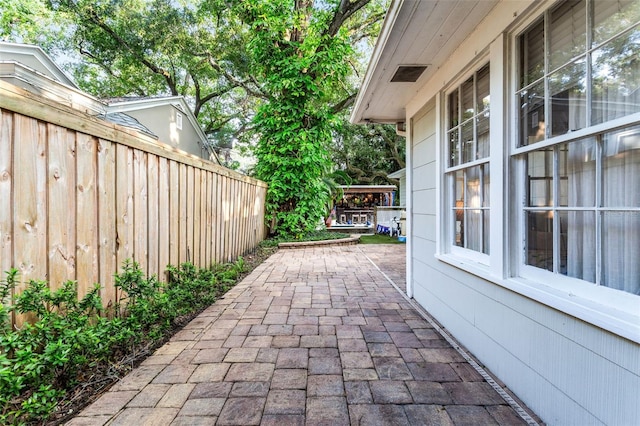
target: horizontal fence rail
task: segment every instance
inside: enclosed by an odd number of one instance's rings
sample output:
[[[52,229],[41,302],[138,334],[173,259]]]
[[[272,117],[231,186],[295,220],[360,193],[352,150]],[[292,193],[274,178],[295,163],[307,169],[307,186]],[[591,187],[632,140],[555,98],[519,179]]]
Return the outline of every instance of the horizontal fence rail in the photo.
[[[94,117],[0,81],[0,269],[3,273],[14,266],[20,273],[19,293],[30,279],[47,280],[52,289],[58,288],[65,280],[77,280],[80,298],[98,282],[102,285],[101,296],[105,306],[117,301],[113,278],[127,258],[135,260],[146,274],[164,279],[165,266],[189,261],[200,267],[233,260],[256,247],[265,238],[264,213],[266,184],[157,142],[139,133]]]

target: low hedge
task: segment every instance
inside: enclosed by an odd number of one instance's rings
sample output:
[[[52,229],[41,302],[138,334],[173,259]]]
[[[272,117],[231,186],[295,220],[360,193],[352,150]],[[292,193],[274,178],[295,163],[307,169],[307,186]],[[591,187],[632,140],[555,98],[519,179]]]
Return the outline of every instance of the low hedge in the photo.
[[[78,301],[77,282],[69,281],[53,292],[45,281],[31,280],[21,294],[13,296],[13,304],[8,304],[18,282],[18,271],[13,269],[5,273],[6,279],[0,282],[0,400],[0,424],[42,424],[59,422],[73,414],[78,394],[99,393],[101,388],[106,388],[129,370],[189,319],[212,303],[234,285],[245,270],[245,261],[241,258],[234,263],[218,265],[211,269],[200,269],[189,263],[168,267],[168,280],[165,284],[154,277],[145,277],[138,264],[126,260],[121,272],[115,278],[120,297],[115,304],[106,309],[102,306],[99,284]],[[25,315],[28,320],[20,329],[11,329],[10,317],[14,312]]]

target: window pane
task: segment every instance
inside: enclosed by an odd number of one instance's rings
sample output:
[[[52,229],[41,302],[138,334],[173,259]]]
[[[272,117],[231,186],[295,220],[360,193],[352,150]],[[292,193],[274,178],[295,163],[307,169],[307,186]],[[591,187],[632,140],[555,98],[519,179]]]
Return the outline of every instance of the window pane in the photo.
[[[490,169],[489,165],[482,165],[483,179],[483,188],[482,192],[483,196],[482,207],[490,207]]]
[[[465,234],[466,248],[482,253],[483,249],[482,230],[483,212],[484,211],[477,209],[466,210]]]
[[[489,156],[490,133],[489,106],[489,65],[487,64],[459,86],[457,90],[448,95],[449,111],[449,125],[453,126],[447,133],[449,149],[449,166],[460,166]],[[489,177],[487,164],[482,164],[460,170],[450,174],[453,195],[450,220],[452,224],[451,236],[453,245],[488,254]],[[459,121],[452,117],[458,113]]]
[[[640,211],[635,212],[605,212],[603,220],[603,238],[602,285],[640,295],[640,247]]]
[[[490,105],[490,84],[489,65],[487,65],[477,72],[477,105],[476,110],[478,113],[485,110],[488,110]]]
[[[527,154],[527,171],[529,186],[529,195],[528,199],[529,205],[533,207],[553,206],[553,150],[551,149],[536,151]]]
[[[605,1],[594,1],[594,25],[592,35],[593,47],[603,42],[625,29],[640,21],[640,3],[636,0],[609,0]]]
[[[459,110],[458,93],[457,89],[449,95],[449,128],[451,129],[459,124]]]
[[[482,252],[486,254],[490,254],[490,212],[487,210],[483,210],[484,225],[483,228],[483,248]]]
[[[454,212],[454,244],[460,247],[464,247],[464,209],[463,211],[464,203],[464,172],[461,170],[456,172],[454,176],[455,180],[455,189]]]
[[[551,12],[550,27],[550,70],[558,68],[586,51],[586,2],[582,0],[566,0]]]
[[[456,171],[454,176],[455,180],[455,198],[454,202],[456,208],[463,208],[465,205],[465,199],[464,194],[465,187],[464,176],[464,172],[465,171],[461,170]]]
[[[521,53],[520,74],[520,88],[524,87],[534,82],[543,76],[544,72],[544,51],[545,47],[544,30],[544,21],[541,20],[520,37],[520,49]]]
[[[460,247],[464,247],[464,210],[460,209],[453,210],[455,215],[454,238],[454,245]]]
[[[640,111],[640,54],[640,27],[637,27],[622,37],[615,39],[593,52],[592,57],[592,124],[597,124],[635,113]]]
[[[490,132],[489,125],[490,119],[488,110],[487,110],[477,117],[477,151],[476,158],[480,159],[489,157],[490,151],[489,147],[490,145]]]
[[[461,90],[462,119],[463,121],[473,117],[474,113],[474,103],[473,86],[474,88],[473,77],[463,83],[460,90]]]
[[[541,81],[540,83],[532,86],[524,90],[520,93],[520,119],[521,135],[520,140],[522,145],[528,145],[545,139],[545,119],[544,96],[544,85]]]
[[[466,169],[466,201],[465,206],[468,207],[476,208],[480,207],[480,168],[481,167],[477,166]]]
[[[475,121],[471,120],[462,125],[461,135],[462,133],[462,144],[463,154],[462,163],[470,162],[475,160],[475,156],[474,133],[474,122]]]
[[[558,214],[560,221],[560,273],[572,277],[595,283],[596,271],[596,263],[595,212],[577,211],[563,211]]]
[[[603,205],[607,207],[640,207],[640,125],[623,131],[606,134],[604,138],[604,154],[602,170],[603,180]]]
[[[453,166],[458,165],[460,161],[459,144],[458,145],[459,139],[459,127],[449,132],[449,157],[450,159],[449,166]]]
[[[482,210],[478,209],[481,205],[480,170],[480,166],[466,168],[466,200],[465,207],[472,208],[466,211],[465,232],[466,247],[472,250],[481,252],[483,248],[482,239],[482,233],[483,219]]]
[[[551,271],[553,270],[553,212],[534,212],[530,211],[526,212],[527,230],[526,253],[526,264]]]
[[[586,63],[583,59],[569,65],[557,71],[549,76],[549,88],[551,96],[551,136],[555,136],[560,135],[586,127]]]
[[[561,181],[559,189],[560,205],[572,207],[594,207],[596,202],[596,146],[595,139],[591,138],[560,145],[559,148],[559,172]]]

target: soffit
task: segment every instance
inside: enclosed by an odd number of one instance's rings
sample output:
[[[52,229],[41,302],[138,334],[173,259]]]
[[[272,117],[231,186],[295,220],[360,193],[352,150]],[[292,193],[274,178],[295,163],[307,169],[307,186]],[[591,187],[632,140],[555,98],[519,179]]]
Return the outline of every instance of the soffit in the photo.
[[[458,47],[486,16],[499,0],[441,0],[435,1],[425,0],[392,1],[351,116],[351,121],[355,123],[378,122],[392,123],[405,120],[405,106],[446,60],[450,58]],[[415,82],[390,82],[399,66],[425,66],[426,69]]]

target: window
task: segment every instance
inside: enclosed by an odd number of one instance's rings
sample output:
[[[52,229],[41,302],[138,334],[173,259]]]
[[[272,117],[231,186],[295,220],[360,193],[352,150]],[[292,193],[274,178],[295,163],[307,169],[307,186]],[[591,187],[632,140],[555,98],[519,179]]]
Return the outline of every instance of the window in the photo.
[[[489,201],[490,179],[489,156],[489,99],[489,65],[486,64],[447,96],[447,122],[448,164],[445,172],[449,198],[449,239],[451,247],[458,247],[489,255]]]
[[[550,10],[518,37],[519,73],[516,101],[518,108],[518,145],[513,158],[524,165],[522,219],[524,230],[523,263],[527,266],[640,295],[640,148],[640,60],[640,1],[564,1]]]
[[[183,124],[182,125],[183,120],[183,116],[182,113],[178,112],[176,114],[176,128],[180,130],[182,130]]]

